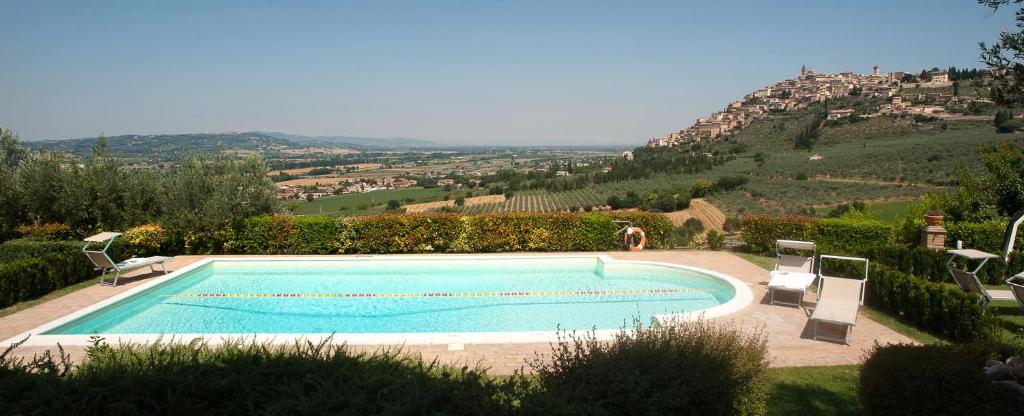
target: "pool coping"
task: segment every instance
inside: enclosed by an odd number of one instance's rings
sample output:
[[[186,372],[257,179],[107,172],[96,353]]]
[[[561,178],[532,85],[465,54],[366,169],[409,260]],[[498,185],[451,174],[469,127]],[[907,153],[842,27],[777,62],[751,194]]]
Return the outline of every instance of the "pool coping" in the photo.
[[[281,261],[336,261],[393,260],[514,259],[595,258],[606,264],[633,264],[661,266],[706,274],[729,283],[735,291],[735,296],[724,304],[694,312],[653,315],[660,322],[678,320],[709,319],[732,314],[749,306],[753,301],[753,294],[748,284],[732,276],[702,268],[665,262],[615,259],[606,254],[508,256],[504,255],[426,255],[297,256],[219,257],[207,257],[168,274],[157,277],[136,287],[85,307],[3,341],[7,345],[25,340],[22,346],[54,346],[58,345],[79,346],[92,345],[94,339],[98,337],[114,343],[188,342],[200,338],[211,344],[220,344],[231,341],[240,341],[279,344],[286,344],[301,341],[354,345],[448,345],[450,349],[459,349],[466,344],[553,343],[576,331],[439,332],[435,333],[255,333],[93,334],[57,335],[42,335],[45,332],[214,262]],[[624,329],[604,329],[585,332],[600,340],[611,340]]]

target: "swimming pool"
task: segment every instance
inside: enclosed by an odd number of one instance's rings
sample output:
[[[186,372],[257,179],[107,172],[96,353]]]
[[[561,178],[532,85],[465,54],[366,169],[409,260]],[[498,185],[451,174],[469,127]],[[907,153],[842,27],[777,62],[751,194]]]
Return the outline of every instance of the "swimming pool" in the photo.
[[[613,330],[631,325],[635,317],[646,323],[650,318],[690,314],[721,315],[745,306],[751,299],[750,290],[736,279],[710,271],[663,263],[612,260],[609,256],[390,256],[314,258],[217,258],[204,260],[35,330],[36,338],[72,342],[97,334],[127,340],[149,340],[158,334],[217,335],[266,335],[288,339],[288,335],[329,334],[349,343],[394,343],[475,342],[485,338],[498,342],[547,340],[557,330]]]

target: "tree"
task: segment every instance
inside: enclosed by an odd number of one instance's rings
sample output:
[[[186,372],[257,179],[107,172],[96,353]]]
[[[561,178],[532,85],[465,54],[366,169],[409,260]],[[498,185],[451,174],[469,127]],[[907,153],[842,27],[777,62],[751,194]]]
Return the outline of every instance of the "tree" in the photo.
[[[960,82],[958,81],[954,81],[952,85],[953,87],[953,96],[959,96],[960,94]]]
[[[305,197],[305,200],[308,202],[312,202],[314,199],[314,195],[311,193],[307,193]]]
[[[457,206],[461,207],[465,205],[465,197],[463,196],[459,196],[455,199],[454,204]]]
[[[983,42],[978,43],[981,50],[980,60],[989,66],[993,77],[989,85],[991,98],[998,104],[1010,107],[1017,107],[1024,103],[1024,6],[1018,10],[1015,17],[1017,32],[1005,31],[1000,33],[999,39],[990,45]],[[1003,6],[1014,4],[1020,4],[1023,0],[979,0],[980,3],[997,11]]]
[[[401,204],[398,200],[396,200],[392,199],[387,202],[387,209],[390,210],[395,210],[399,208]]]

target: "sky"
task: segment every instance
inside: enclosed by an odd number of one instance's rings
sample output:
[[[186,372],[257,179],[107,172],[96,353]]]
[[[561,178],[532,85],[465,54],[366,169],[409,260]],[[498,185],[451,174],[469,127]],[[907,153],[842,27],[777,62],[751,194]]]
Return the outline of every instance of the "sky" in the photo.
[[[993,42],[1001,31],[1013,29],[1013,9],[994,12],[972,0],[704,2],[599,2],[595,1],[429,2],[369,1],[347,2],[185,1],[65,2],[0,0],[0,127],[16,130],[22,140],[59,139],[107,135],[276,130],[293,134],[420,138],[450,145],[634,145],[685,127],[753,90],[796,75],[804,63],[820,72],[892,70],[915,71],[936,66],[978,67],[978,41]]]

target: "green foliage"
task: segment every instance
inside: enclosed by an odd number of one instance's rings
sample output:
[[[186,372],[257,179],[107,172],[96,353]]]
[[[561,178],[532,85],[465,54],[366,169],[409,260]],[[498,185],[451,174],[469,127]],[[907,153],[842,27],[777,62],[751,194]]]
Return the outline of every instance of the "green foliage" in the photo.
[[[699,219],[690,217],[679,226],[673,229],[671,233],[671,238],[674,246],[688,246],[694,237],[704,232],[705,226]]]
[[[67,240],[73,237],[72,229],[67,225],[62,223],[47,223],[45,224],[26,224],[17,227],[17,231],[23,238],[31,240],[54,241],[58,241]]]
[[[440,365],[404,355],[397,349],[369,354],[352,352],[343,346],[306,343],[283,346],[230,342],[217,347],[194,341],[187,344],[126,345],[114,348],[102,343],[88,348],[83,363],[74,367],[66,357],[42,356],[28,362],[0,354],[0,399],[7,414],[67,414],[90,415],[133,414],[421,414],[427,411],[439,414],[511,414],[511,403],[505,402],[507,387],[523,383],[518,376],[506,381],[488,377],[483,369]]]
[[[657,213],[637,212],[616,212],[614,213],[601,213],[606,217],[612,220],[623,220],[632,222],[633,226],[642,228],[644,230],[648,240],[646,248],[653,249],[659,249],[670,248],[669,241],[669,236],[673,227],[670,221],[663,215]]]
[[[761,332],[745,333],[731,326],[717,325],[706,321],[660,323],[646,328],[637,324],[632,332],[620,332],[613,342],[600,342],[589,336],[564,338],[554,347],[550,361],[537,360],[532,365],[537,374],[538,392],[523,399],[522,412],[528,414],[602,415],[765,415],[769,385],[768,358],[765,334]]]
[[[715,189],[715,184],[709,181],[705,180],[696,180],[691,186],[691,198],[701,198],[709,195],[713,193]]]
[[[229,253],[248,254],[320,254],[349,253],[382,254],[387,253],[555,251],[597,251],[618,249],[620,244],[615,232],[618,228],[611,219],[626,219],[647,230],[649,247],[655,248],[666,247],[671,224],[662,215],[639,212],[629,213],[601,214],[553,213],[549,214],[527,213],[508,213],[465,216],[453,213],[389,214],[338,219],[327,217],[260,216],[248,218],[235,227],[224,247]]]
[[[449,213],[438,213],[436,214],[408,214],[402,215],[386,214],[354,218],[345,222],[352,228],[351,242],[346,244],[350,252],[370,254],[430,252],[466,252],[465,241],[461,236],[467,230],[461,216]]]
[[[1004,144],[981,147],[978,152],[984,164],[987,171],[981,182],[993,201],[997,211],[1004,216],[1010,216],[1024,209],[1024,167],[1024,150],[1019,146],[1012,146]]]
[[[714,185],[714,190],[717,192],[726,192],[731,191],[744,185],[749,182],[749,177],[742,175],[735,175],[731,176],[722,176],[717,179]]]
[[[708,249],[717,251],[725,249],[725,241],[724,237],[715,230],[709,230],[706,236]]]
[[[50,292],[94,277],[92,265],[81,251],[81,244],[73,242],[63,242],[20,240],[12,240],[0,244],[0,308],[22,301],[36,298]]]
[[[142,256],[154,255],[158,253],[165,239],[165,232],[162,226],[158,224],[145,224],[139,226],[133,227],[125,231],[123,235],[123,241],[129,245],[133,250],[135,255]]]
[[[743,240],[753,253],[765,255],[774,254],[776,240],[782,239],[803,240],[808,240],[813,226],[813,218],[805,216],[785,216],[781,217],[761,215],[747,215],[742,218],[742,230]]]
[[[854,254],[862,251],[867,247],[872,247],[892,240],[892,227],[877,220],[842,218],[827,218],[814,221],[809,237],[819,245],[819,251],[835,254]]]
[[[859,394],[865,415],[873,416],[890,415],[935,415],[939,414],[960,415],[986,415],[995,410],[990,407],[992,400],[991,381],[981,370],[990,357],[987,348],[973,345],[926,345],[922,346],[901,344],[877,345],[869,352],[861,371]]]
[[[917,327],[947,336],[951,339],[962,340],[980,339],[988,329],[989,319],[984,313],[984,307],[979,297],[952,285],[934,282],[880,265],[876,262],[872,264],[869,274],[866,303],[891,312]]]

